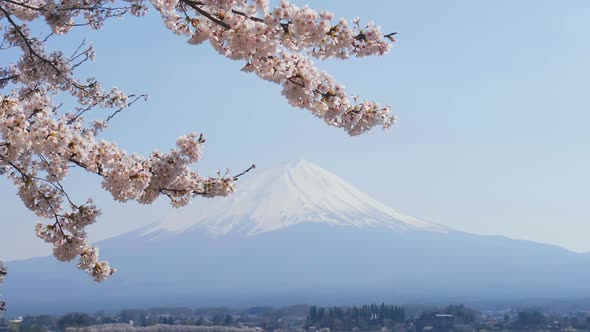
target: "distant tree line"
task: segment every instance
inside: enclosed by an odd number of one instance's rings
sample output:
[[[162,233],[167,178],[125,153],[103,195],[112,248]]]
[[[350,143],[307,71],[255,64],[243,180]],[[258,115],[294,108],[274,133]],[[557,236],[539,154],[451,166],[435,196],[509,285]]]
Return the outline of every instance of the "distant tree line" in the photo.
[[[74,329],[92,326],[125,324],[128,326],[131,321],[134,327],[167,326],[225,327],[229,328],[243,326],[268,328],[269,330],[282,328],[287,324],[292,324],[292,322],[284,323],[281,318],[288,317],[298,317],[303,326],[309,307],[306,305],[295,305],[280,308],[266,307],[259,307],[238,309],[225,307],[205,308],[168,307],[144,309],[125,309],[116,313],[106,313],[103,309],[92,314],[77,312],[69,313],[59,316],[40,315],[36,316],[31,315],[25,316],[19,325],[10,325],[10,332],[32,332],[65,331],[70,328]],[[0,324],[8,324],[0,316]]]
[[[382,304],[380,305],[375,304],[349,307],[324,307],[310,306],[307,321],[309,326],[324,327],[340,330],[344,329],[349,330],[356,327],[362,329],[389,326],[397,322],[405,322],[405,311],[403,307]]]
[[[98,325],[123,323],[128,324],[132,321],[134,326],[173,325],[196,326],[233,326],[236,322],[232,315],[218,313],[213,315],[210,321],[202,316],[194,316],[190,309],[181,308],[161,309],[163,310],[153,309],[148,310],[136,309],[126,309],[113,316],[108,316],[102,310],[93,315],[78,312],[68,313],[58,317],[45,315],[35,316],[25,316],[17,329],[10,330],[13,332],[46,332],[51,330],[64,331],[69,328],[81,328]]]
[[[64,332],[256,332],[256,328],[248,328],[228,326],[201,326],[179,325],[164,325],[160,324],[148,326],[130,326],[126,324],[106,324],[104,325],[100,325],[88,327],[76,328],[69,328]]]

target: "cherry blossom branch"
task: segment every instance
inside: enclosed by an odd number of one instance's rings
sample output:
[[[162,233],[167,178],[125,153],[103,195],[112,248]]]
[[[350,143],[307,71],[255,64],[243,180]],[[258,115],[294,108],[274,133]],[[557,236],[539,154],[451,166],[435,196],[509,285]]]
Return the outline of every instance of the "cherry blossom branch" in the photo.
[[[264,19],[257,17],[249,16],[243,12],[232,9],[232,13],[245,17],[253,21],[264,23]],[[288,21],[286,22],[279,22],[279,24],[283,29],[284,34],[289,35],[289,27],[292,23],[292,21]],[[361,41],[366,39],[366,35],[362,32],[360,32],[355,36],[351,38]],[[383,36],[384,38],[388,38],[391,42],[396,41],[391,37],[397,34],[397,32],[393,32]],[[326,32],[326,35],[331,35],[338,30],[337,29],[338,26],[332,26],[328,32]],[[187,0],[185,1],[191,1]]]
[[[110,11],[125,10],[130,7],[107,7],[101,6],[100,7],[98,3],[93,6],[81,6],[61,7],[53,8],[57,11],[62,11],[66,12],[78,10],[89,11],[94,11],[99,10]],[[32,6],[22,2],[10,0],[1,0],[8,3],[9,3],[26,8],[32,10],[45,12],[49,11],[46,7],[38,7]]]
[[[127,107],[122,107],[117,110],[110,115],[109,115],[105,121],[108,122],[114,118],[117,114],[121,112],[124,108],[132,106],[135,103],[139,100],[143,98],[145,100],[147,100],[148,96],[147,94],[142,94],[137,96],[133,95],[132,95],[127,96],[131,98],[136,97],[125,106]]]
[[[2,1],[16,5],[29,9],[34,10],[43,10],[43,8],[32,6],[21,2],[10,0],[2,0]]]
[[[23,182],[25,186],[29,186],[35,180],[42,180],[42,179],[29,175],[23,170],[19,167],[10,161],[5,158],[4,156],[0,155],[0,159],[9,165],[21,175]],[[54,207],[49,197],[44,194],[40,189],[36,189],[36,191],[40,197],[44,200],[49,207],[51,211],[51,213],[55,219],[55,224],[59,224],[59,216]],[[65,236],[63,232],[61,233]]]
[[[59,73],[60,71],[55,65],[54,63],[47,59],[39,55],[33,48],[31,44],[29,39],[25,35],[18,24],[12,19],[10,13],[0,5],[0,11],[1,11],[20,37],[27,47],[30,54],[30,56],[35,56],[40,60],[50,65],[55,71]]]
[[[45,182],[49,184],[60,191],[68,201],[71,207],[78,207],[78,205],[74,204],[67,192],[65,190],[62,184],[58,181],[53,182],[39,177],[35,177],[33,178]],[[51,166],[50,165],[49,161],[43,156],[44,155],[38,154],[38,158],[44,162],[47,166]]]
[[[371,101],[359,101],[357,97],[349,96],[342,85],[336,82],[330,75],[317,69],[307,55],[320,59],[335,58],[345,59],[351,56],[383,55],[388,51],[396,33],[384,34],[372,22],[361,28],[360,19],[355,19],[351,25],[344,20],[332,22],[333,14],[326,12],[319,13],[307,7],[300,8],[284,0],[277,7],[268,11],[258,2],[225,1],[221,4],[213,1],[177,0],[152,0],[168,27],[177,34],[190,35],[189,44],[197,45],[207,40],[221,54],[233,59],[246,61],[243,71],[252,72],[261,78],[283,86],[282,93],[292,106],[309,110],[329,125],[343,128],[351,135],[359,135],[377,126],[388,129],[397,121],[389,106],[383,106]],[[194,9],[196,17],[191,17],[187,9]]]
[[[204,3],[199,1],[187,0],[181,0],[182,3],[186,4],[197,11],[197,12],[210,20],[226,29],[231,29],[231,26],[223,21],[223,18],[216,17],[199,6],[204,6]],[[230,9],[232,13],[246,18],[253,21],[263,23],[266,21],[262,18],[248,15],[245,12],[234,9]],[[283,23],[279,23],[283,29],[285,34],[289,34],[289,28],[288,28],[291,23],[290,21]],[[392,37],[398,33],[396,32],[386,34],[382,36],[392,41],[396,41]],[[357,40],[363,40],[367,37],[364,33],[360,33],[353,37],[353,38]],[[333,26],[327,34],[331,34],[336,26]]]

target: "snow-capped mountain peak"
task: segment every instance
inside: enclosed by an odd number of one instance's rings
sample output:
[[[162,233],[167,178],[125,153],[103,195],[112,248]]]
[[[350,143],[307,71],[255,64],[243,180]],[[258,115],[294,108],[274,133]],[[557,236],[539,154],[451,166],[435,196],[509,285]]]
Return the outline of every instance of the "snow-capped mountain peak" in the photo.
[[[240,180],[238,190],[235,194],[227,198],[211,200],[197,199],[190,205],[175,212],[146,231],[145,235],[163,231],[179,233],[195,228],[203,228],[214,234],[222,234],[236,232],[252,235],[276,230],[302,223],[325,223],[336,226],[379,227],[397,230],[420,230],[440,232],[447,232],[444,227],[417,219],[400,213],[367,195],[337,176],[310,162],[303,160],[265,169],[260,167]]]

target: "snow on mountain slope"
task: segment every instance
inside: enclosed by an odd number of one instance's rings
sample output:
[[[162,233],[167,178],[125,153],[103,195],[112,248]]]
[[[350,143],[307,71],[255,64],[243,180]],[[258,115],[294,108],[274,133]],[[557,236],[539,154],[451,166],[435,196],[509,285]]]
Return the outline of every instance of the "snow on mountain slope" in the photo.
[[[197,199],[190,205],[176,211],[161,222],[147,229],[143,234],[149,236],[161,232],[181,233],[190,229],[201,228],[213,234],[218,235],[234,232],[251,235],[277,230],[301,223],[326,223],[337,226],[376,227],[398,230],[419,230],[439,232],[448,232],[443,226],[423,221],[400,213],[367,195],[337,176],[308,161],[299,161],[267,169],[257,169],[240,180],[238,191],[233,195],[227,198],[211,200]]]

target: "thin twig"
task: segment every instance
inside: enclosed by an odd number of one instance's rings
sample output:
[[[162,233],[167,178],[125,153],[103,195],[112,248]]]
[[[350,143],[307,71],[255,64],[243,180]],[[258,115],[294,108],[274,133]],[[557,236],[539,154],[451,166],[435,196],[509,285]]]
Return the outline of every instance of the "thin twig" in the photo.
[[[108,122],[124,109],[124,108],[132,106],[133,104],[143,97],[144,98],[148,97],[147,96],[147,94],[143,94],[138,96],[130,102],[128,103],[126,107],[122,107],[120,108],[108,117],[106,120]],[[130,97],[133,97],[133,95],[130,95]]]
[[[249,168],[242,172],[234,176],[233,179],[236,180],[240,177],[244,175],[257,167],[256,166],[255,164],[252,164]]]
[[[2,11],[9,22],[15,29],[17,33],[21,38],[23,40],[29,51],[31,56],[34,56],[38,58],[42,61],[48,64],[56,71],[60,74],[60,70],[52,62],[45,58],[41,56],[35,51],[30,43],[30,40],[25,36],[20,27],[12,18],[9,12],[0,5],[0,11]]]

